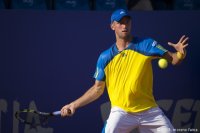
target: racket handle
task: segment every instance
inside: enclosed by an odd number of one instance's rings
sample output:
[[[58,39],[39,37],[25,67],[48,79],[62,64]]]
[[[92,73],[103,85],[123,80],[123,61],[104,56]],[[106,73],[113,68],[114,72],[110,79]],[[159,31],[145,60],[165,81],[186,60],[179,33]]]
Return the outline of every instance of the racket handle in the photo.
[[[61,115],[61,111],[56,111],[52,113],[52,115],[57,116],[57,115]],[[69,108],[68,113],[71,114],[71,110]]]
[[[51,114],[56,116],[57,115],[61,115],[61,111],[56,111]]]

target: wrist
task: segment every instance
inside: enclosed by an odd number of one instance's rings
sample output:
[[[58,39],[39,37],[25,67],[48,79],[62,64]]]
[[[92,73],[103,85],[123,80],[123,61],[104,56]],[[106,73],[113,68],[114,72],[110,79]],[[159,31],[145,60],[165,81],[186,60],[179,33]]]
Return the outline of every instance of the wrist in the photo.
[[[75,101],[69,104],[76,110],[78,107],[77,108],[77,103]]]
[[[179,60],[183,60],[186,56],[186,52],[183,54],[179,52],[176,52],[176,55]]]

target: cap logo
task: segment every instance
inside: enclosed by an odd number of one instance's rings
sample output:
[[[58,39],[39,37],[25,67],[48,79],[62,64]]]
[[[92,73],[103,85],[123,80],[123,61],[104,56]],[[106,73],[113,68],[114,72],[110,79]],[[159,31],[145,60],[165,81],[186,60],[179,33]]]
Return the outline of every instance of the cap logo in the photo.
[[[122,14],[126,12],[122,11],[119,13]]]
[[[114,11],[111,16],[111,23],[115,22],[113,21],[117,21],[117,22],[121,20],[124,16],[126,16],[130,18],[132,17],[128,14],[127,10],[121,9],[117,9],[119,10]]]

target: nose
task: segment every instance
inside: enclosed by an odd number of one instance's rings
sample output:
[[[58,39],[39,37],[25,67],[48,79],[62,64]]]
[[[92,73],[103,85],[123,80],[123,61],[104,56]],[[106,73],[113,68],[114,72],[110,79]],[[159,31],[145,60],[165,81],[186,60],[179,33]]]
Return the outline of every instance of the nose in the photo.
[[[123,23],[125,24],[122,24],[122,28],[124,29],[127,28],[127,24]]]

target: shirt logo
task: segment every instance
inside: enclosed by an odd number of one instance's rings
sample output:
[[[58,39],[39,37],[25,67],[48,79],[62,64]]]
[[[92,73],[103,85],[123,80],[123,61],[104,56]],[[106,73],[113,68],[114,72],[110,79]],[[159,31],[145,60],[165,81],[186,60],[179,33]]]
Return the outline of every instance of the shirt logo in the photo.
[[[124,52],[122,52],[121,55],[122,57],[126,57],[128,55]]]
[[[157,45],[157,42],[155,40],[152,44],[153,47]]]

